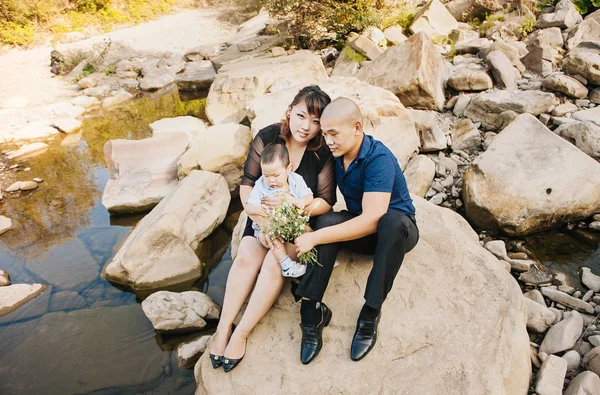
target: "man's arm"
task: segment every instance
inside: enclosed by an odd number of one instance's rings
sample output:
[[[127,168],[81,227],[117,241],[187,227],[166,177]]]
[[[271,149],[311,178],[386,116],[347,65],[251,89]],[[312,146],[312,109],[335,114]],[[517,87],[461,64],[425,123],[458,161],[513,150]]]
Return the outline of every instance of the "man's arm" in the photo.
[[[363,196],[362,205],[363,211],[359,216],[340,224],[328,227],[312,232],[304,234],[295,239],[296,250],[299,255],[308,251],[318,245],[353,240],[375,233],[379,219],[387,212],[391,196],[390,192],[366,192]]]

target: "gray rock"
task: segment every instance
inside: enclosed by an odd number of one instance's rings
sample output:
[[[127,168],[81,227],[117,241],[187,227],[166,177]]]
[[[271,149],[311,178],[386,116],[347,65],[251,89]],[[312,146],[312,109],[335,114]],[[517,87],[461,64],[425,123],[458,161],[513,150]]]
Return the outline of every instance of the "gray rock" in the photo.
[[[600,276],[596,275],[592,273],[591,269],[586,267],[582,267],[582,283],[591,290],[595,292],[600,292]]]
[[[160,291],[154,293],[142,302],[142,308],[145,314],[152,323],[155,330],[161,333],[168,333],[192,331],[204,328],[207,325],[205,319],[218,319],[220,311],[219,306],[209,297],[201,292],[193,291],[178,293],[166,291]]]
[[[528,70],[544,76],[549,75],[557,69],[557,51],[551,48],[543,46],[544,47],[530,47],[529,53],[520,59]]]
[[[529,113],[537,116],[542,113],[548,112],[555,104],[555,98],[553,94],[544,92],[534,91],[509,91],[504,90],[500,91],[488,92],[481,93],[472,99],[465,111],[464,114],[474,122],[481,122],[484,129],[497,129],[502,127],[505,121],[498,116],[501,113],[508,110],[518,113]]]
[[[566,74],[571,75],[580,75],[587,79],[591,84],[600,85],[600,53],[594,52],[571,50],[563,62],[563,69]]]
[[[578,107],[572,103],[568,102],[566,102],[560,105],[559,105],[552,110],[552,115],[557,117],[561,117],[567,114],[578,110]]]
[[[588,89],[580,82],[574,78],[568,76],[563,74],[554,74],[545,78],[542,82],[542,86],[547,89],[563,93],[568,96],[575,98],[580,99],[587,97],[588,93]]]
[[[143,78],[140,81],[140,88],[144,91],[154,91],[164,87],[174,82],[176,77],[175,78],[175,73],[171,68],[167,67],[145,67],[142,71]]]
[[[529,260],[513,259],[509,259],[509,261],[511,265],[511,269],[517,272],[525,272],[529,271],[530,267],[536,262]]]
[[[466,42],[460,43],[455,46],[455,50],[457,54],[475,54],[483,49],[488,48],[492,45],[492,41],[485,38],[478,38]]]
[[[595,347],[596,347],[600,346],[600,335],[592,335],[594,336],[589,336],[587,340]]]
[[[209,335],[203,335],[194,340],[187,342],[182,343],[178,346],[176,350],[178,363],[180,368],[188,368],[194,365],[206,350],[209,344],[212,337]]]
[[[578,120],[584,122],[591,122],[600,127],[600,106],[586,110],[576,112],[572,114],[573,119]]]
[[[539,350],[548,354],[552,354],[571,349],[575,344],[583,330],[583,317],[576,311],[571,311],[568,317],[551,327],[548,331],[541,345]]]
[[[592,290],[588,290],[581,299],[585,302],[589,302],[594,293],[594,291]]]
[[[535,390],[538,395],[552,395],[561,394],[567,370],[567,361],[554,355],[549,355],[547,359],[542,364],[538,373]]]
[[[547,287],[543,287],[541,290],[542,294],[548,298],[558,303],[560,303],[566,306],[584,313],[593,314],[594,310],[592,306],[585,302],[560,291],[551,289]]]
[[[360,69],[357,78],[372,85],[378,86],[391,91],[398,96],[402,103],[408,107],[442,111],[444,104],[444,82],[446,78],[446,64],[436,47],[424,33],[419,33],[414,35],[401,45],[392,47],[387,50],[374,61]],[[388,73],[390,69],[398,70],[398,73]]]
[[[583,18],[572,2],[569,0],[560,0],[555,6],[553,13],[541,14],[538,16],[537,25],[540,28],[560,27],[561,29],[574,27],[581,22]]]
[[[365,36],[353,32],[348,35],[346,43],[353,49],[369,59],[370,60],[374,60],[378,58],[383,52],[381,48],[371,40]]]
[[[503,240],[495,240],[487,242],[484,246],[484,247],[499,259],[500,259],[508,261],[509,258],[508,258],[505,244]]]
[[[0,287],[0,317],[5,315],[15,310],[19,307],[37,296],[45,290],[46,290],[47,286],[42,284],[13,284]]]
[[[560,48],[563,46],[563,38],[562,33],[560,28],[556,27],[541,29],[535,31],[529,35],[525,41],[528,46],[538,47],[542,46],[546,46]]]
[[[430,111],[424,111],[408,109],[409,112],[415,123],[415,128],[420,138],[421,145],[420,152],[425,152],[438,151],[446,148],[447,146],[446,136],[439,126],[440,121],[439,120],[436,112]]]
[[[492,75],[497,86],[502,89],[517,89],[517,71],[513,66],[508,57],[502,51],[492,51],[488,53],[486,60],[491,70]]]
[[[12,229],[12,220],[9,218],[4,216],[0,216],[0,235],[4,234],[6,232],[11,229]],[[7,285],[9,284],[5,284],[3,285]]]
[[[568,50],[572,49],[576,47],[582,42],[588,41],[595,40],[600,36],[600,22],[593,19],[586,18],[585,20],[574,28],[569,31],[565,46]]]
[[[450,87],[458,91],[480,91],[490,89],[493,87],[492,79],[484,68],[474,69],[465,67],[461,67],[453,73],[447,82]]]
[[[472,98],[472,96],[471,95],[461,94],[463,93],[459,94],[459,95],[455,105],[454,104],[453,111],[454,115],[458,117],[462,117]]]
[[[252,39],[250,39],[236,44],[237,48],[240,52],[249,52],[259,47],[260,47],[261,43],[260,41]]]
[[[403,34],[403,30],[402,26],[395,25],[387,28],[383,31],[384,34],[387,41],[393,44],[397,45],[407,40],[407,37]]]
[[[570,350],[565,353],[562,357],[567,363],[567,371],[570,372],[576,371],[578,370],[581,363],[581,356],[578,352],[574,350]]]
[[[600,104],[600,88],[596,88],[592,90],[591,90],[588,96],[589,100],[594,103],[596,104]]]
[[[554,313],[544,306],[535,301],[528,298],[524,298],[525,302],[527,306],[527,312],[528,316],[527,321],[527,328],[534,331],[538,333],[542,333],[547,330],[550,325],[554,322],[555,317]]]
[[[523,296],[536,302],[545,307],[546,307],[545,301],[540,291],[536,289],[535,289],[524,293],[524,295]]]
[[[575,377],[569,384],[568,388],[565,390],[564,395],[592,395],[600,393],[600,379],[596,373],[589,371],[584,371]]]
[[[201,61],[199,62],[187,62],[185,68],[182,73],[176,75],[176,79],[175,79],[180,90],[187,91],[194,91],[203,90],[209,88],[216,76],[216,73],[211,61]]]
[[[4,270],[0,269],[0,286],[7,286],[11,284],[10,276],[8,272]]]
[[[600,347],[595,347],[584,355],[582,362],[584,367],[600,376]]]

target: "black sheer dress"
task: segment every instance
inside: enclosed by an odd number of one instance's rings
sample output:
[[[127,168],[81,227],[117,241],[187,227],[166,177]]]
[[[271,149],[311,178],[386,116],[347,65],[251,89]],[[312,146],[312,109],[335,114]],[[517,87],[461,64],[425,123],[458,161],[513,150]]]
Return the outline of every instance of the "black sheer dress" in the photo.
[[[314,198],[321,198],[333,207],[336,201],[336,188],[335,165],[331,151],[324,143],[318,150],[314,151],[305,150],[299,165],[294,171],[303,177],[308,187],[312,190]],[[280,143],[285,144],[285,140],[280,137],[280,124],[274,124],[260,130],[252,142],[247,158],[244,169],[244,173],[241,184],[252,187],[262,174],[260,163],[260,159],[262,151],[269,143]],[[253,236],[254,232],[252,228],[252,221],[249,217],[243,235],[244,236]]]

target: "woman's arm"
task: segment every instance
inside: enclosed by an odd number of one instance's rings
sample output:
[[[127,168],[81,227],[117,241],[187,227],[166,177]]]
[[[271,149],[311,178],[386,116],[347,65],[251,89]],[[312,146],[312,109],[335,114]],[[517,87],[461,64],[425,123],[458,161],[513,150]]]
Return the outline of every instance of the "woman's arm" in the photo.
[[[313,201],[309,205],[304,208],[305,213],[309,214],[311,216],[316,216],[321,215],[331,210],[332,206],[323,199],[318,197],[313,199]]]

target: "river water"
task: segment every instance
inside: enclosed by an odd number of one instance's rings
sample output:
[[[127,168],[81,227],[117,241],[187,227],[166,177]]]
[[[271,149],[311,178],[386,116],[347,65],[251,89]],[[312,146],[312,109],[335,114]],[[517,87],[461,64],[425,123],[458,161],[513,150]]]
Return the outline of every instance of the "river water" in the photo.
[[[41,295],[0,319],[0,394],[118,394],[141,393],[164,394],[192,394],[196,388],[192,370],[179,369],[173,348],[182,337],[158,336],[143,313],[135,294],[121,291],[100,277],[101,270],[142,215],[111,217],[100,202],[108,177],[102,153],[104,142],[115,138],[138,139],[150,137],[148,124],[161,118],[185,115],[204,117],[204,99],[181,101],[177,89],[170,89],[136,100],[123,108],[106,113],[100,112],[93,114],[84,121],[81,137],[58,135],[47,152],[19,163],[19,171],[9,170],[5,186],[14,180],[30,180],[35,177],[44,179],[37,191],[3,195],[1,214],[12,219],[15,228],[0,237],[0,267],[10,273],[13,283],[45,283],[50,287]],[[213,236],[215,247],[207,264],[215,266],[229,241],[227,232],[220,230]],[[216,288],[215,300],[222,294],[221,286]],[[207,285],[199,283],[200,290]],[[22,171],[30,166],[31,172]]]
[[[37,177],[44,179],[38,190],[5,195],[0,213],[14,220],[15,228],[0,237],[0,267],[10,273],[13,283],[42,283],[50,286],[44,293],[11,313],[0,318],[0,394],[193,394],[196,387],[191,369],[179,369],[173,349],[184,337],[157,335],[144,315],[136,295],[117,288],[100,277],[102,269],[142,215],[111,217],[101,203],[102,192],[108,178],[102,152],[104,142],[115,138],[139,139],[151,136],[147,124],[162,118],[184,115],[204,116],[204,100],[195,97],[182,100],[177,90],[171,88],[136,100],[124,107],[107,113],[98,112],[85,119],[81,135],[58,135],[47,152],[22,162],[17,170],[9,170],[5,183]],[[579,270],[584,264],[600,275],[600,239],[575,237],[563,228],[522,238],[523,245],[547,267],[572,275],[575,287],[580,288]],[[231,264],[228,246],[232,225],[240,208],[239,201],[233,200],[226,226],[219,228],[208,241],[209,248],[199,253],[210,274],[194,284],[195,288],[207,292],[218,304],[222,302],[225,281]],[[30,166],[31,172],[22,171]]]

